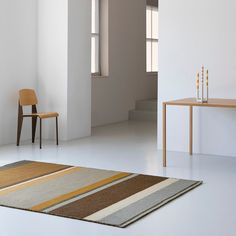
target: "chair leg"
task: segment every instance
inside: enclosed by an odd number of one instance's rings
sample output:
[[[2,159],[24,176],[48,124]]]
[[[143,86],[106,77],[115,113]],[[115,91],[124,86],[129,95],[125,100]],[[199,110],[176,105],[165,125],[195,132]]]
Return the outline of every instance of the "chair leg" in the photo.
[[[36,142],[35,141],[35,137],[37,124],[37,116],[33,117],[32,118],[32,143]]]
[[[21,133],[23,121],[23,117],[21,116],[18,117],[17,133],[17,146],[19,146],[20,142]]]
[[[59,145],[58,138],[58,117],[56,117],[56,144]]]
[[[23,121],[23,110],[21,105],[19,103],[18,108],[18,117],[17,132],[17,146],[19,146],[20,142],[21,133]]]
[[[32,116],[32,143],[36,142],[35,141],[35,137],[37,122],[37,116]],[[37,113],[37,109],[36,105],[32,105],[32,114],[33,114]]]
[[[40,117],[40,149],[42,149],[42,120]]]

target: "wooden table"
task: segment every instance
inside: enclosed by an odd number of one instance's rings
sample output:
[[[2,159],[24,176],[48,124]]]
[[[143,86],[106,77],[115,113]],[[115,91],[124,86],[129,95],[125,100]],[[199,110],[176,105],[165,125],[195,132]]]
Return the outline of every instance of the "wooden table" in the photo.
[[[193,108],[194,106],[203,107],[207,107],[228,108],[236,108],[236,100],[228,99],[209,99],[208,103],[198,103],[195,98],[185,98],[183,99],[165,102],[163,102],[163,167],[166,167],[166,145],[167,147],[166,138],[166,117],[167,105],[178,106],[188,106],[189,108],[189,154],[192,155],[193,151]]]

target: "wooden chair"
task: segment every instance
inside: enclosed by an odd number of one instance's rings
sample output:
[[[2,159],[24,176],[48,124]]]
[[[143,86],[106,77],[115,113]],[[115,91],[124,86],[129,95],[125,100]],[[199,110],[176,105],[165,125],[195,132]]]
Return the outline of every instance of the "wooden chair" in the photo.
[[[17,146],[19,146],[22,127],[24,117],[31,117],[32,119],[32,143],[34,143],[37,123],[37,118],[39,118],[40,122],[40,150],[42,147],[42,121],[43,119],[52,118],[56,118],[56,143],[58,146],[58,118],[59,114],[55,112],[39,113],[38,114],[36,105],[38,104],[38,101],[34,90],[30,89],[23,89],[19,91],[19,98],[18,113],[18,117],[17,138]],[[23,107],[25,106],[32,106],[32,113],[30,114],[23,114]]]

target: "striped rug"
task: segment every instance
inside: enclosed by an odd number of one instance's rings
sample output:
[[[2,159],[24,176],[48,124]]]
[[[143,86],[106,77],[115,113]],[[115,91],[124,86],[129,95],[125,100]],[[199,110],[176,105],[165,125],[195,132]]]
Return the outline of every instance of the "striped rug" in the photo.
[[[124,227],[181,195],[201,184],[201,181],[194,181],[137,174],[113,171],[63,165],[29,161],[22,161],[1,167],[0,168],[0,205],[20,209],[27,210],[65,217],[93,222],[120,227]]]

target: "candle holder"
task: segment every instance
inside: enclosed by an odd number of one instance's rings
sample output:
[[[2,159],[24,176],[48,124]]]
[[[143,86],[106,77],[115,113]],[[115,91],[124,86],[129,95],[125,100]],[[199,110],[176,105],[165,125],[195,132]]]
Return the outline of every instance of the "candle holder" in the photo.
[[[201,73],[201,81],[200,83],[199,73],[197,73],[196,88],[196,101],[200,103],[208,103],[209,93],[209,86],[208,88],[209,82],[209,74],[207,69],[206,72],[206,82],[205,79],[205,71],[204,66],[202,66]],[[206,89],[206,93],[205,95],[205,91]]]

